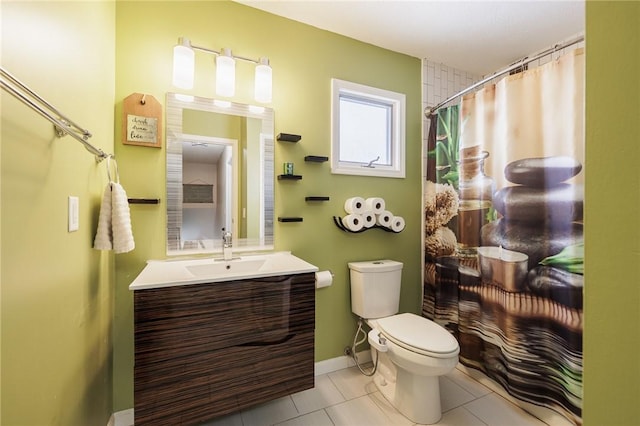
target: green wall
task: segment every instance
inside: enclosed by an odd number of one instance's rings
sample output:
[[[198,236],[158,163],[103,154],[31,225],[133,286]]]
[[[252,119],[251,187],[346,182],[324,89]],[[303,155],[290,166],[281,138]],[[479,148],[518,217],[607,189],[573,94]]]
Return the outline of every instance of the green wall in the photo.
[[[421,60],[372,46],[231,2],[116,2],[116,130],[119,126],[122,99],[135,91],[151,94],[164,104],[166,92],[177,90],[171,86],[172,49],[180,36],[188,37],[194,45],[217,49],[230,46],[237,55],[254,58],[268,56],[273,68],[273,107],[275,111],[275,133],[296,133],[304,136],[298,144],[276,142],[276,172],[280,172],[282,162],[294,162],[296,173],[304,175],[301,181],[276,181],[276,216],[303,216],[303,223],[275,223],[276,250],[288,250],[324,270],[331,269],[335,275],[333,286],[317,291],[316,316],[316,361],[342,356],[344,347],[350,344],[355,330],[355,320],[350,310],[347,261],[389,258],[404,262],[402,309],[419,313],[421,293],[421,122]],[[304,155],[330,155],[330,81],[334,77],[407,94],[407,179],[374,178],[331,175],[329,163],[305,164]],[[137,250],[117,257],[116,307],[114,367],[114,409],[120,410],[132,407],[133,338],[132,333],[132,296],[127,287],[144,266],[146,259],[165,257],[165,204],[157,206],[132,208],[132,217]],[[165,150],[124,145],[115,140],[123,184],[131,196],[165,198]],[[390,210],[406,218],[406,230],[398,235],[375,230],[360,234],[346,234],[333,225],[332,215],[343,215],[343,200],[355,195],[384,197]],[[214,56],[196,52],[195,88],[187,94],[214,98]],[[238,61],[235,102],[253,103],[253,65]],[[328,195],[330,202],[310,204],[303,201],[306,195]]]
[[[640,156],[640,2],[604,2],[588,1],[587,5],[586,50],[586,129],[585,259],[584,408],[583,418],[586,426],[613,425],[637,425],[640,417],[638,405],[640,398],[640,259],[640,179],[637,172]]]
[[[114,255],[92,249],[101,197],[107,181],[105,163],[97,164],[93,156],[71,137],[55,138],[52,124],[1,90],[1,253],[1,411],[0,425],[106,425],[112,410],[112,327],[114,291]],[[91,144],[113,153],[114,127],[113,110],[115,78],[115,6],[113,2],[1,2],[2,66],[72,119],[92,132]],[[79,197],[79,231],[67,233],[67,198],[70,194]]]
[[[193,134],[214,137],[226,138],[239,140],[241,137],[243,122],[246,120],[242,117],[197,110],[193,109],[185,109],[183,112],[183,120],[182,125],[183,133]]]

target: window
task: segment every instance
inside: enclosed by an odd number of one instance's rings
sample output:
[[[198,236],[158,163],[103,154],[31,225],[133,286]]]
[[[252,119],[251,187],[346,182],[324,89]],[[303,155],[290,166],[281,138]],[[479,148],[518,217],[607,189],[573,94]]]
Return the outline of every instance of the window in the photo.
[[[400,178],[405,178],[405,95],[385,90],[336,79],[332,79],[332,173],[337,174],[361,175]]]

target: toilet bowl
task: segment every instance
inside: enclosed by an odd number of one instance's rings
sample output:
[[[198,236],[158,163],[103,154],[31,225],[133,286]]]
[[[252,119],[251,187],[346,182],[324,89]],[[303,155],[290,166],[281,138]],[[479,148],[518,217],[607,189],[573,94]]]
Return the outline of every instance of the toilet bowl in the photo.
[[[369,334],[369,342],[372,348],[372,358],[378,357],[378,367],[373,378],[375,385],[390,403],[411,421],[421,424],[433,424],[441,419],[441,407],[438,376],[447,374],[453,370],[458,362],[459,345],[453,336],[442,327],[427,319],[410,313],[404,313],[383,318],[366,321],[372,330]]]
[[[349,263],[352,312],[365,321],[371,329],[368,335],[368,341],[372,349],[372,359],[378,359],[373,379],[376,386],[388,401],[406,417],[415,423],[424,424],[435,424],[441,417],[441,408],[438,376],[450,373],[458,363],[459,346],[457,341],[446,329],[432,321],[411,313],[399,313],[399,305],[402,263],[386,259],[382,260]]]

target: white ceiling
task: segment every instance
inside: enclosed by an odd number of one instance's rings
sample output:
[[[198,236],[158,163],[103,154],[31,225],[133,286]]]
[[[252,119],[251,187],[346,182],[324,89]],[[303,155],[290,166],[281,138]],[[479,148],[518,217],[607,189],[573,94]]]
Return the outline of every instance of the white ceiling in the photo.
[[[562,41],[584,32],[585,18],[585,3],[581,0],[567,0],[545,1],[540,0],[468,1],[444,0],[340,0],[235,0],[243,4],[381,47],[422,59],[426,59],[479,75],[490,74],[528,55],[550,47]]]
[[[224,150],[224,145],[199,141],[194,141],[184,138],[182,145],[182,157],[183,163],[193,163],[216,164],[218,163]]]

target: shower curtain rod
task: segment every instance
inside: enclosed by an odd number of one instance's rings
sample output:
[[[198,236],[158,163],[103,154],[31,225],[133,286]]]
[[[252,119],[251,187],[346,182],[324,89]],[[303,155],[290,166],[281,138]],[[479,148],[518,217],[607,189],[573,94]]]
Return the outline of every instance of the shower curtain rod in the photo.
[[[508,73],[529,63],[562,49],[578,43],[584,40],[584,34],[575,38],[565,42],[557,44],[531,57],[525,57],[509,66],[474,84],[461,91],[432,107],[426,107],[424,111],[425,117],[429,118],[432,114],[436,112],[441,108],[457,98],[466,94],[472,91],[490,81],[504,74]]]
[[[49,121],[54,124],[55,131],[57,136],[61,137],[68,134],[83,144],[85,148],[95,156],[97,163],[108,157],[115,157],[111,154],[107,154],[87,141],[92,135],[88,130],[84,129],[78,125],[61,113],[53,106],[21,82],[2,67],[0,67],[0,84],[2,88],[39,114]]]

